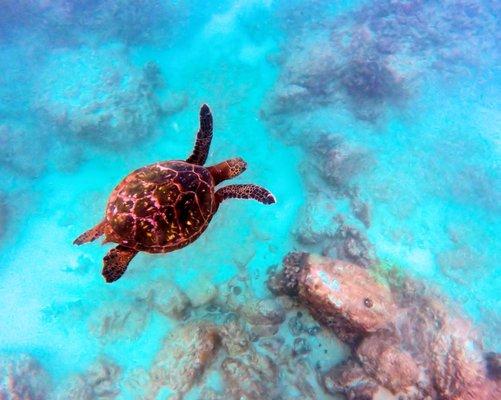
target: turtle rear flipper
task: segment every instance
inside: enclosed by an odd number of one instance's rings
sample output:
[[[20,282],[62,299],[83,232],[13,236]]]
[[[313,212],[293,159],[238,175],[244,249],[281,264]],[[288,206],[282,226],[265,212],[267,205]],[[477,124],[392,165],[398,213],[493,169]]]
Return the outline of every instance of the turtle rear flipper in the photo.
[[[110,250],[103,260],[104,264],[103,268],[102,273],[107,283],[113,282],[119,279],[123,275],[126,270],[129,263],[132,259],[137,253],[137,251],[133,249],[120,245]]]
[[[185,161],[188,163],[200,165],[204,165],[207,158],[213,134],[213,120],[211,112],[208,106],[205,103],[200,110],[200,127],[198,132],[194,149],[192,155]]]
[[[105,220],[100,223],[87,231],[81,234],[78,238],[74,240],[73,244],[80,245],[86,243],[91,242],[95,240],[104,234],[104,230],[106,225],[106,221]]]

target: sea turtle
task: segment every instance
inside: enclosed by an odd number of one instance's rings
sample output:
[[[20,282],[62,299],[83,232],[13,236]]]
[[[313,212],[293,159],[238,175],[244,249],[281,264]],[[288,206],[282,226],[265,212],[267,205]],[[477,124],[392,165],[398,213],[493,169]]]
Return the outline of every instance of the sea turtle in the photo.
[[[215,190],[215,186],[225,180],[233,178],[245,171],[246,163],[240,158],[234,158],[206,168],[203,166],[207,158],[213,134],[213,122],[211,112],[208,106],[204,104],[200,110],[200,126],[192,155],[185,161],[169,161],[159,162],[137,169],[123,179],[115,188],[109,198],[104,219],[96,226],[80,235],[73,243],[78,245],[96,240],[99,236],[106,235],[103,243],[112,242],[119,244],[104,257],[103,276],[107,282],[114,282],[122,276],[133,257],[140,251],[152,253],[164,253],[173,251],[186,246],[198,238],[205,230],[222,201],[231,198],[254,199],[265,204],[275,203],[275,198],[267,189],[251,184],[231,185]]]

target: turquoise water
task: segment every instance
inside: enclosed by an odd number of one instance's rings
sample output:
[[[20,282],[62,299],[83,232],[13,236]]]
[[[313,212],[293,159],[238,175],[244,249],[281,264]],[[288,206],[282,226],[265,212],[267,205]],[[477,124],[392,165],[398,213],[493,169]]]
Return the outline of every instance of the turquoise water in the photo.
[[[267,272],[291,250],[322,252],[336,258],[328,244],[338,227],[339,215],[365,235],[377,260],[393,265],[443,294],[480,329],[486,348],[501,352],[500,196],[500,139],[499,8],[494,1],[400,2],[354,2],[246,0],[217,2],[214,6],[201,1],[142,1],[114,0],[34,2],[6,0],[0,21],[0,194],[1,202],[0,309],[0,350],[5,357],[29,354],[45,369],[47,388],[39,398],[151,398],[147,377],[165,337],[188,322],[203,320],[220,324],[225,317],[206,308],[229,300],[222,295],[230,282],[241,282],[247,301],[273,298],[266,286]],[[229,200],[222,205],[204,235],[190,246],[172,253],[156,255],[141,253],[134,258],[123,278],[109,286],[101,277],[102,258],[112,245],[97,242],[79,247],[71,245],[76,236],[100,221],[111,189],[132,170],[160,160],[185,159],[191,152],[198,126],[198,109],[204,102],[210,105],[214,118],[214,135],[208,165],[239,156],[248,162],[248,170],[233,183],[258,183],[273,192],[278,203],[268,206],[252,201]],[[309,338],[312,349],[321,344],[327,353],[313,350],[304,357],[315,398],[333,398],[318,388],[313,368],[328,368],[346,357],[347,349],[326,331]],[[67,394],[76,374],[83,374],[100,360],[116,365],[120,371],[111,381],[110,393]],[[182,319],[159,313],[151,296],[169,299],[177,289],[192,301]],[[203,389],[223,390],[217,362],[187,392],[186,398],[206,398]],[[371,217],[364,225],[353,206],[355,200],[367,205]],[[289,344],[294,340],[285,323],[275,335],[263,334],[259,340],[280,336]],[[157,398],[175,398],[176,389],[166,384]],[[296,398],[297,393],[284,383],[280,399]],[[329,146],[340,152],[334,162],[324,155]]]

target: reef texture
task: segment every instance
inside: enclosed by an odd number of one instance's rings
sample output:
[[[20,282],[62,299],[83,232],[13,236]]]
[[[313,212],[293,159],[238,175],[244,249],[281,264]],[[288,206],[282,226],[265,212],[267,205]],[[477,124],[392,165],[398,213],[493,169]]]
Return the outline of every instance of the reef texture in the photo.
[[[151,286],[137,288],[127,296],[130,302],[124,301],[122,313],[113,307],[108,313],[98,313],[91,328],[95,335],[107,341],[140,336],[145,330],[144,320],[152,320],[152,314],[175,325],[162,340],[153,361],[150,366],[132,371],[123,381],[133,398],[152,400],[168,395],[173,399],[199,399],[253,400],[286,398],[314,400],[322,396],[322,389],[317,380],[318,371],[307,358],[314,353],[318,357],[325,352],[317,335],[321,335],[319,325],[306,313],[298,312],[288,296],[256,298],[250,289],[248,276],[244,273],[216,288],[209,282],[200,286],[201,294],[195,295],[196,287],[185,290],[166,284],[167,280],[160,278]]]
[[[371,225],[371,205],[361,197],[357,178],[374,164],[374,158],[370,151],[362,147],[349,144],[340,135],[322,132],[314,132],[309,139],[305,136],[302,140],[308,152],[303,174],[309,194],[306,205],[301,212],[299,222],[294,232],[295,237],[302,249],[322,254],[329,257],[348,261],[366,267],[377,264],[377,260],[373,247],[369,242],[364,231]],[[348,210],[343,210],[337,204],[346,202]]]
[[[288,30],[289,39],[279,60],[282,71],[266,116],[294,111],[309,110],[320,107],[330,107],[336,104],[346,105],[358,119],[376,121],[390,105],[400,105],[412,92],[416,82],[429,70],[439,71],[442,75],[484,66],[486,62],[484,55],[495,53],[497,27],[495,6],[490,1],[471,0],[421,1],[393,0],[378,0],[359,7],[356,11],[341,15],[330,15],[326,9],[318,10],[317,16],[311,11],[320,5],[307,1],[303,8],[295,6],[283,12],[284,28],[294,26],[294,30]],[[319,19],[318,15],[325,15],[324,19]]]
[[[377,280],[375,270],[368,270],[354,264],[304,253],[288,255],[285,260],[284,271],[273,278],[275,292],[283,292],[294,296],[309,309],[314,317],[352,347],[352,358],[341,365],[335,366],[323,376],[324,389],[330,394],[343,393],[350,399],[375,399],[384,394],[396,399],[492,400],[501,398],[501,383],[499,379],[499,356],[493,353],[484,354],[480,341],[470,322],[459,316],[435,295],[428,294],[424,287],[407,278],[390,281],[390,285],[384,285]],[[296,287],[294,291],[288,290],[290,286]]]
[[[70,380],[63,391],[59,393],[57,399],[64,400],[112,400],[116,398],[121,394],[117,384],[120,377],[120,368],[116,365],[106,360],[102,359],[92,365],[88,371],[78,375]]]
[[[64,46],[77,45],[89,37],[99,40],[119,40],[132,45],[164,40],[170,36],[175,26],[172,22],[181,18],[187,10],[175,4],[169,4],[156,0],[94,0],[86,2],[67,0],[56,0],[52,1],[38,0],[5,0],[2,4],[3,9],[0,18],[0,42],[24,33],[24,29],[32,31],[41,30],[53,46]]]
[[[182,398],[202,375],[214,357],[218,348],[220,343],[220,339],[217,328],[211,324],[199,323],[201,324],[188,324],[177,329],[165,338],[163,346],[157,355],[150,373],[150,394],[148,398],[155,399],[164,385],[176,393],[177,398]]]
[[[26,355],[18,356],[0,356],[0,400],[46,400],[50,392],[51,388],[50,377],[33,357]]]
[[[112,147],[117,145],[126,146],[151,137],[162,113],[162,109],[155,92],[161,83],[160,67],[151,62],[140,69],[129,63],[124,48],[97,49],[89,47],[81,47],[77,53],[64,50],[55,51],[38,80],[36,109],[50,125],[55,127],[61,138],[82,140],[98,146]]]

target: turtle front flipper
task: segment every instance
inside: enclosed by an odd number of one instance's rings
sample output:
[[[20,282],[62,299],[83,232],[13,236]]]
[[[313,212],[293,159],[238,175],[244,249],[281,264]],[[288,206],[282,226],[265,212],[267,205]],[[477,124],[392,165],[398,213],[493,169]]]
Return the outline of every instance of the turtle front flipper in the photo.
[[[137,253],[137,251],[133,249],[120,245],[117,246],[117,247],[110,250],[103,260],[104,264],[103,268],[102,273],[107,283],[113,282],[119,279],[123,275],[126,270],[129,263],[132,259]]]
[[[80,235],[77,239],[74,240],[73,244],[79,245],[90,242],[94,241],[105,233],[104,231],[106,226],[106,220],[105,220],[100,223],[89,230]]]
[[[222,188],[216,191],[215,195],[219,203],[225,200],[230,198],[249,199],[253,199],[258,201],[264,204],[272,204],[276,202],[275,198],[271,192],[264,188],[253,184],[243,184],[239,185],[230,185]]]
[[[188,163],[200,165],[204,165],[207,158],[213,134],[213,121],[211,112],[208,106],[205,103],[200,110],[200,127],[197,136],[195,146],[192,155],[185,161]]]

